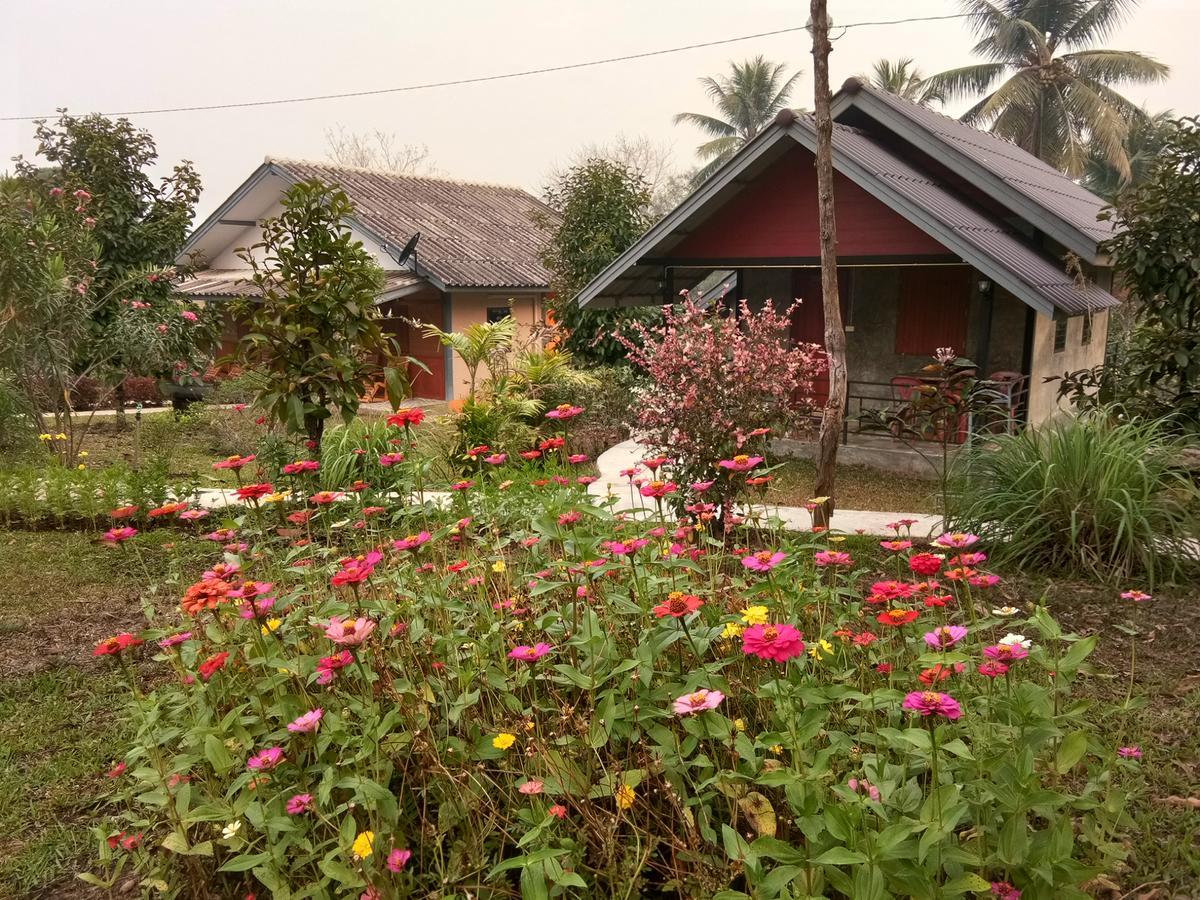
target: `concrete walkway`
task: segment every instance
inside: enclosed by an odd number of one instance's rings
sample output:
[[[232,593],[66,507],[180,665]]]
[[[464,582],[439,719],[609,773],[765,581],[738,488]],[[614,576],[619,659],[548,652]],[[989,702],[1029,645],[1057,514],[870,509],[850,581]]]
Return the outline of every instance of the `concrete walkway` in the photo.
[[[632,439],[616,445],[599,456],[596,461],[599,478],[589,486],[589,493],[599,498],[616,497],[616,509],[653,509],[653,503],[631,490],[628,478],[619,473],[625,469],[636,467],[649,453]],[[867,511],[836,509],[832,522],[833,530],[844,533],[889,536],[895,534],[887,525],[900,519],[914,519],[911,534],[918,537],[934,536],[942,532],[940,516],[920,513]],[[811,514],[802,507],[780,507],[768,506],[766,510],[767,515],[780,518],[787,528],[808,531],[811,527]]]

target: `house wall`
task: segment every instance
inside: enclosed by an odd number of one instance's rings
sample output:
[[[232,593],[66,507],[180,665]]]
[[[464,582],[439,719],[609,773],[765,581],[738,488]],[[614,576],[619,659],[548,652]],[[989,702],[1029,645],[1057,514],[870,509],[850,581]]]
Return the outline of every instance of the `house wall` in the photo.
[[[495,307],[509,307],[518,324],[518,342],[527,341],[532,334],[535,326],[541,323],[543,318],[543,293],[497,294],[483,292],[454,292],[448,296],[452,321],[446,326],[447,330],[460,331],[474,324],[487,322],[487,309]],[[467,396],[469,384],[467,368],[458,357],[454,355],[451,368],[452,394],[451,399],[460,400]],[[486,367],[482,367],[477,374],[477,383],[486,376]]]
[[[670,251],[673,257],[683,259],[742,259],[784,257],[818,257],[820,252],[815,168],[812,153],[797,145]],[[837,251],[840,256],[940,255],[950,253],[944,246],[841,174],[835,172],[834,189],[837,226]]]
[[[1029,423],[1035,425],[1043,424],[1069,409],[1069,404],[1057,400],[1057,382],[1045,382],[1045,378],[1099,365],[1104,362],[1108,328],[1109,310],[1092,313],[1092,332],[1088,344],[1082,343],[1085,315],[1068,317],[1064,350],[1056,353],[1054,349],[1055,322],[1053,318],[1038,314],[1035,321],[1031,358],[1029,409]]]
[[[892,266],[853,266],[850,284],[851,295],[847,323],[847,354],[850,381],[887,384],[894,375],[914,372],[930,362],[929,356],[896,353],[896,336],[899,311],[900,269]],[[987,363],[988,374],[1001,370],[1021,371],[1027,306],[1007,292],[995,287],[990,345]],[[743,269],[742,295],[755,307],[768,298],[775,299],[777,307],[791,303],[791,268]],[[980,350],[984,329],[986,306],[978,288],[978,279],[973,277],[968,299],[967,346],[954,349],[977,362],[982,360]],[[801,298],[803,302],[821,304],[821,296]]]

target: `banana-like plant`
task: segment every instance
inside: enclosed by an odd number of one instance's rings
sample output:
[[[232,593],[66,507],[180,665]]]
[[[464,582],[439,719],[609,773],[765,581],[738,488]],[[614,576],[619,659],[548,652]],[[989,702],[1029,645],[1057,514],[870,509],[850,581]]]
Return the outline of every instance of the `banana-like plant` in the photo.
[[[425,324],[424,336],[436,339],[444,346],[450,347],[464,363],[468,373],[468,398],[475,399],[478,370],[483,364],[501,360],[510,352],[517,336],[517,322],[513,317],[507,316],[496,322],[475,323],[460,331],[447,332],[431,324]]]

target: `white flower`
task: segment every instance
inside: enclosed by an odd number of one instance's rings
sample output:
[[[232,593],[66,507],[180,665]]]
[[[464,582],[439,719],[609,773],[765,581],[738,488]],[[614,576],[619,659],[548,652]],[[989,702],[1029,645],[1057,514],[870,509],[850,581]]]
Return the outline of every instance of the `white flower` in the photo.
[[[227,824],[222,831],[222,837],[226,839],[231,839],[237,835],[242,825],[242,821],[238,819]]]
[[[1011,606],[1005,606],[993,609],[992,608],[992,613],[997,616],[1004,617],[1010,617],[1018,614],[1020,611],[1019,609]]]
[[[1020,634],[1012,633],[1007,633],[998,643],[1002,645],[1020,645],[1027,651],[1031,649],[1032,644],[1031,640]]]

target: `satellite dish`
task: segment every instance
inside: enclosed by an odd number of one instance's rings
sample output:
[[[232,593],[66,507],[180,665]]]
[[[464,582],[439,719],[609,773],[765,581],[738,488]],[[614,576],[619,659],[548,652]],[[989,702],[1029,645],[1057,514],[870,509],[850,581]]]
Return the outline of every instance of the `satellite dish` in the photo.
[[[421,232],[416,232],[407,242],[396,259],[398,265],[404,265],[413,254],[421,236]]]

